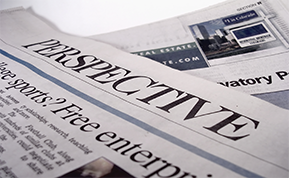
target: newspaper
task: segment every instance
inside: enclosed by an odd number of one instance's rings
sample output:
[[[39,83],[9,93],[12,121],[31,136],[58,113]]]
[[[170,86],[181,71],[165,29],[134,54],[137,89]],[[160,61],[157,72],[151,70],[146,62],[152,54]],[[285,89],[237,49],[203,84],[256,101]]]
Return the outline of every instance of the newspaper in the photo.
[[[289,77],[288,73],[289,69],[288,61],[289,43],[289,25],[288,20],[289,12],[284,3],[288,6],[288,2],[276,0],[231,0],[205,9],[166,20],[119,31],[110,33],[91,36],[90,38],[98,40],[112,45],[122,50],[153,59],[165,65],[182,71],[192,75],[204,78],[230,88],[248,93],[284,108],[289,109]]]
[[[76,177],[80,176],[103,177],[143,177],[147,178],[160,177],[190,178],[205,177],[288,177],[288,115],[288,111],[252,96],[216,84],[169,68],[157,62],[121,51],[111,46],[94,40],[71,36],[53,30],[37,18],[23,9],[18,8],[1,11],[0,52],[0,177],[41,177]]]

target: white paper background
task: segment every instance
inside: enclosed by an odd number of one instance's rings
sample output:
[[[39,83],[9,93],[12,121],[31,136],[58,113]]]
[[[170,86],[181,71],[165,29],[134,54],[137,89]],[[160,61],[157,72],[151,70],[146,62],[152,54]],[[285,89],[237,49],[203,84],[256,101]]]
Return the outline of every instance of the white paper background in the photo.
[[[170,0],[0,0],[0,10],[21,6],[38,15],[47,23],[64,32],[75,35],[87,36],[104,33],[127,28],[153,22],[180,15],[197,10],[225,1],[226,0],[180,0],[174,1]]]

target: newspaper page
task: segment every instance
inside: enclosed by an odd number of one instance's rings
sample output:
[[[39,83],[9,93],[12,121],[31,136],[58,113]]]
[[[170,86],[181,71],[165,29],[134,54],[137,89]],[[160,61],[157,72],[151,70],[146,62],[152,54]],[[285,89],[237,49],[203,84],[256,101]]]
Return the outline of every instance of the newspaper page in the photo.
[[[55,31],[27,11],[17,8],[1,12],[0,19],[1,24],[0,39],[1,54],[0,69],[0,177],[35,177],[39,178],[56,177],[79,177],[83,176],[98,177],[142,177],[149,178],[162,177],[185,178],[208,177],[288,177],[288,111],[257,98],[169,68],[155,61],[127,53],[110,46],[94,40],[71,36]]]
[[[289,77],[288,73],[289,69],[288,61],[289,43],[289,32],[288,9],[285,8],[286,1],[272,0],[232,0],[192,13],[162,21],[106,34],[91,36],[90,38],[105,42],[125,51],[142,56],[148,57],[165,65],[193,75],[198,76],[230,88],[248,93],[284,108],[289,109]]]

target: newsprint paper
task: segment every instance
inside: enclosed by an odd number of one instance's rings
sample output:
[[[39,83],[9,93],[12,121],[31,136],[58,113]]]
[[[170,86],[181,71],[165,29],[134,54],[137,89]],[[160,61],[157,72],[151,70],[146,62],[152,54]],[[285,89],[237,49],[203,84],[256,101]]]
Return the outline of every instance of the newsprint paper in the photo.
[[[23,9],[17,8],[1,12],[0,19],[1,24],[0,99],[0,177],[8,178],[23,177],[27,178],[40,177],[79,177],[83,176],[98,177],[142,177],[146,178],[163,177],[183,178],[210,177],[288,177],[288,111],[257,98],[178,71],[151,60],[124,52],[105,44],[92,40],[66,35],[53,30],[44,23]]]
[[[131,53],[147,57],[168,66],[192,75],[201,77],[227,87],[248,93],[286,109],[289,109],[289,67],[288,63],[289,49],[289,13],[285,5],[289,6],[288,0],[284,1],[274,0],[230,0],[205,9],[162,21],[106,34],[96,35],[89,37],[115,46],[118,48]]]

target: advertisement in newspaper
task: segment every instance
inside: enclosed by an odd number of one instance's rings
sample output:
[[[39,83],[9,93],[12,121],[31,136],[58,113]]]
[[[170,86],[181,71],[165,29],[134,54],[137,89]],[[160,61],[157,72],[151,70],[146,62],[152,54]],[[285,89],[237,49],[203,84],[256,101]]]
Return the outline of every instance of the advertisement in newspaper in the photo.
[[[284,108],[289,109],[289,83],[287,78],[289,69],[287,58],[289,51],[289,24],[287,19],[289,12],[280,1],[264,0],[257,1],[245,0],[232,0],[196,12],[154,23],[111,33],[92,36],[90,38],[105,42],[125,51],[152,59],[165,65],[185,72],[192,75],[198,76],[228,87],[251,94]],[[287,98],[287,100],[275,100],[272,98]],[[271,77],[277,76],[274,80]],[[273,65],[274,69],[270,69]]]
[[[124,52],[105,44],[92,40],[66,35],[53,30],[44,23],[23,9],[13,9],[1,12],[0,19],[1,23],[0,44],[1,49],[0,78],[0,177],[73,177],[77,176],[104,177],[173,177],[184,178],[207,177],[288,177],[288,111],[251,96],[184,73],[170,68],[151,60]]]

